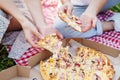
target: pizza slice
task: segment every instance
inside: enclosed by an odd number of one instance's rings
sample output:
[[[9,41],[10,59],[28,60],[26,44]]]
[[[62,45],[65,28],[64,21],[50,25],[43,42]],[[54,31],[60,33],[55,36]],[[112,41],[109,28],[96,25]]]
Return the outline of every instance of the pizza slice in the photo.
[[[81,32],[81,25],[79,21],[79,18],[77,16],[73,15],[72,15],[70,19],[67,15],[67,14],[61,11],[60,13],[59,11],[59,17],[64,21],[70,26],[74,29],[80,32]]]
[[[79,56],[82,60],[81,65],[83,66],[80,68],[84,69],[84,73],[88,75],[85,75],[85,77],[86,79],[84,80],[112,80],[113,77],[115,72],[114,71],[113,65],[111,64],[109,58],[107,56],[100,52],[90,48],[82,46],[83,47],[79,47],[78,49],[77,56]]]
[[[62,46],[61,47],[62,43],[61,41],[60,41],[55,33],[48,35],[43,38],[45,39],[40,39],[42,40],[38,41],[38,45],[48,50],[53,53],[58,53],[60,49]]]

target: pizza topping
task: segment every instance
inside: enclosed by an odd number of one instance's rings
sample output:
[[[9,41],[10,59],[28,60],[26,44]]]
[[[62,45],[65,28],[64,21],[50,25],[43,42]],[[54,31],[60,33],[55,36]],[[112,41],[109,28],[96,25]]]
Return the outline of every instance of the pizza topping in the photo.
[[[52,79],[54,76],[54,75],[55,74],[51,73],[49,74]]]
[[[81,23],[78,17],[74,15],[71,15],[71,18],[67,16],[67,14],[65,12],[61,11],[59,13],[59,17],[64,21],[70,26],[74,29],[81,32],[81,24],[80,26]]]
[[[42,74],[46,77],[44,80],[109,80],[113,78],[114,73],[113,66],[112,66],[107,58],[108,57],[101,57],[104,56],[104,55],[89,48],[83,47],[79,47],[78,50],[76,58],[75,56],[73,56],[69,51],[68,53],[68,48],[64,48],[62,47],[58,53],[53,54],[53,56],[49,58],[49,59],[44,62],[43,63],[42,61],[40,65]],[[55,43],[53,46],[57,46]],[[48,42],[45,42],[49,44],[49,39]]]
[[[99,76],[96,74],[95,73],[92,80],[101,80],[100,76]]]
[[[80,67],[80,64],[79,63],[75,63],[76,68],[77,67]]]

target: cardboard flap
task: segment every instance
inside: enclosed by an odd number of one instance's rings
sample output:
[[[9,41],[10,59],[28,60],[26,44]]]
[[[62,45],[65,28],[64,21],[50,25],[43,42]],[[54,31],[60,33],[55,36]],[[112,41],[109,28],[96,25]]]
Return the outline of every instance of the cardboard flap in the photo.
[[[113,57],[118,57],[120,53],[120,50],[118,50],[114,48],[101,44],[93,41],[81,38],[67,38],[69,39],[65,39],[63,42],[65,43],[63,44],[65,47],[65,44],[66,46],[70,39],[71,40],[72,39],[80,43],[85,46],[92,48],[101,52],[109,55]]]
[[[18,70],[17,74],[18,72],[18,76],[23,77],[29,77],[31,68],[30,66],[17,66],[17,72]]]
[[[28,59],[29,66],[33,67],[34,66],[39,63],[41,62],[39,61],[46,59],[52,55],[49,51],[44,50],[44,51],[41,52],[35,55]]]
[[[62,40],[62,45],[65,46],[69,44],[68,42],[72,39],[82,44],[83,38],[67,38]]]
[[[109,55],[113,57],[118,57],[120,53],[120,50],[118,50],[114,48],[107,46],[96,42],[92,42],[94,41],[84,39],[83,42],[84,45],[95,49],[101,52]]]
[[[17,76],[17,66],[12,66],[14,67],[11,67],[0,72],[0,80],[8,80],[12,78]]]

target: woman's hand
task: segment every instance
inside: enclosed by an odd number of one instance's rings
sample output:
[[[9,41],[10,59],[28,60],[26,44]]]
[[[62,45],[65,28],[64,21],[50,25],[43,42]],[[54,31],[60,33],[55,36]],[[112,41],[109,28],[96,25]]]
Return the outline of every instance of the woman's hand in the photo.
[[[70,17],[72,14],[73,8],[73,4],[72,6],[71,2],[67,2],[63,4],[64,5],[60,7],[59,11],[63,11],[64,12]]]
[[[52,27],[46,26],[41,27],[43,28],[38,28],[38,29],[41,34],[41,36],[45,37],[46,36],[53,33],[57,33],[55,34],[57,35],[59,39],[63,39],[63,37],[61,33],[54,28]]]
[[[39,47],[36,43],[39,38],[42,38],[41,34],[39,33],[37,29],[33,24],[29,22],[24,22],[26,23],[22,23],[22,26],[25,37],[26,41],[28,41],[29,44],[31,44],[31,46],[39,48]]]
[[[80,17],[81,24],[82,32],[85,32],[95,27],[97,22],[97,18],[96,15],[90,14],[91,13],[86,13],[84,12]]]

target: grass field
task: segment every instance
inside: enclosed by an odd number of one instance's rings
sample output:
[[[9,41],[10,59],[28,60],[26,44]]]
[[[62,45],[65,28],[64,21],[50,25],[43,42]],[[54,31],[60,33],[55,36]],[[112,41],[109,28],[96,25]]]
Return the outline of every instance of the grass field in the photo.
[[[111,8],[112,11],[116,12],[120,12],[120,2],[119,4]]]

